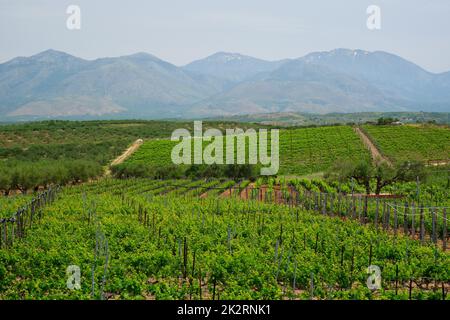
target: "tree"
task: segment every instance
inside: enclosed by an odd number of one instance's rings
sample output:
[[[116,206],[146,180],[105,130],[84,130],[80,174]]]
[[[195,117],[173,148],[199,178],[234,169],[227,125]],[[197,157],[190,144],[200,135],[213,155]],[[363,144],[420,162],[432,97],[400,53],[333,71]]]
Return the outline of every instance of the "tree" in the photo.
[[[414,181],[418,178],[423,181],[426,177],[426,173],[424,165],[420,162],[414,161],[406,161],[395,167],[391,167],[384,162],[379,163],[376,167],[375,174],[375,179],[376,183],[375,192],[377,195],[381,193],[382,188],[386,186],[391,185],[397,182],[405,182]]]
[[[0,190],[2,190],[3,191],[5,196],[9,195],[9,193],[12,188],[12,178],[9,170],[6,169],[8,168],[0,167]]]
[[[395,122],[398,122],[399,120],[398,118],[386,117],[387,118],[381,117],[379,119],[378,117],[377,124],[380,125],[389,125]]]
[[[245,164],[230,164],[226,166],[225,170],[224,175],[235,180],[236,180],[244,178],[252,178],[256,177],[256,167],[255,165]]]
[[[371,187],[370,184],[374,171],[374,169],[370,163],[365,161],[364,161],[357,163],[355,167],[350,172],[349,178],[354,178],[360,185],[364,186],[365,190],[366,190],[366,194],[370,194]]]
[[[365,188],[366,194],[370,194],[372,189],[372,183],[375,183],[375,194],[379,195],[384,187],[391,185],[398,182],[404,182],[415,181],[419,177],[422,181],[426,176],[425,168],[422,163],[414,161],[407,161],[396,166],[392,166],[383,161],[373,164],[368,161],[362,161],[355,164],[347,162],[341,162],[334,167],[326,176],[329,180],[336,180],[341,182],[349,180],[353,178],[361,185]]]

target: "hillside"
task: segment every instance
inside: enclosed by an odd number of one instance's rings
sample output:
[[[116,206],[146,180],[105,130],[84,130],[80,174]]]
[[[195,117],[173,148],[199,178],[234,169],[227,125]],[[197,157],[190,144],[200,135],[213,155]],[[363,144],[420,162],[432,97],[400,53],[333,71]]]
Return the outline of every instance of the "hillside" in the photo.
[[[336,162],[366,160],[370,158],[370,154],[356,132],[349,126],[327,126],[327,127],[293,129],[282,129],[280,133],[280,175],[295,175],[299,176],[324,172],[333,166]],[[448,127],[426,126],[371,126],[367,125],[363,127],[368,136],[381,153],[394,163],[410,160],[417,160],[426,163],[430,160],[442,159],[447,161],[450,153],[450,140]],[[143,164],[156,167],[162,167],[171,165],[171,150],[178,143],[165,139],[147,140],[138,151],[124,163],[129,164]],[[203,142],[205,147],[209,142]]]
[[[143,121],[131,121],[97,121],[81,122],[53,121],[0,126],[0,174],[17,175],[22,171],[30,170],[34,172],[45,169],[54,172],[44,177],[36,177],[33,181],[53,179],[53,174],[57,177],[64,166],[70,166],[70,162],[81,159],[100,171],[137,139],[144,139],[144,144],[123,165],[142,164],[161,169],[171,165],[171,150],[176,143],[168,139],[176,128],[185,128],[192,132],[193,122]],[[306,128],[282,128],[280,132],[280,175],[293,175],[297,176],[314,174],[324,172],[337,162],[347,160],[354,162],[369,158],[370,154],[351,126],[327,126]],[[381,154],[396,163],[407,160],[419,160],[426,163],[430,160],[448,160],[449,147],[448,127],[429,125],[384,126],[364,125],[363,129]],[[223,129],[240,127],[245,130],[249,128],[272,128],[259,124],[227,122],[205,122],[202,129],[215,128]],[[0,182],[8,184],[8,180]]]
[[[383,154],[397,163],[402,161],[415,160],[426,162],[433,160],[438,163],[449,163],[450,159],[450,128],[446,127],[428,126],[420,126],[406,125],[397,127],[395,126],[367,126],[363,126],[364,131],[368,133],[372,140]]]
[[[335,161],[353,160],[354,161],[368,159],[370,156],[358,137],[353,131],[351,127],[341,126],[336,127],[308,128],[303,129],[283,130],[280,133],[280,169],[279,174],[284,175],[302,175],[321,172],[331,167]],[[159,139],[146,141],[137,152],[130,157],[125,163],[131,164],[138,163],[159,167],[163,167],[171,164],[171,150],[178,143],[168,140]],[[204,142],[205,147],[209,142]]]
[[[450,123],[450,113],[446,112],[439,113],[425,112],[370,112],[348,113],[334,113],[320,114],[310,113],[288,112],[278,112],[274,113],[260,113],[229,116],[224,116],[208,118],[210,120],[225,121],[254,122],[271,125],[282,126],[306,126],[319,125],[342,124],[354,123],[355,124],[363,124],[369,122],[376,123],[379,118],[387,118],[398,119],[403,123],[407,124],[432,122],[449,125]]]
[[[281,129],[281,174],[289,177],[215,177],[218,167],[210,166],[207,178],[189,167],[192,178],[186,176],[172,177],[180,168],[171,164],[170,155],[174,142],[168,140],[173,130],[182,127],[192,131],[192,122],[141,121],[93,121],[83,122],[51,121],[0,126],[0,236],[0,299],[202,299],[206,300],[243,299],[448,299],[447,288],[449,282],[448,227],[446,211],[449,205],[448,178],[443,172],[449,168],[428,168],[430,175],[426,181],[420,181],[420,195],[415,181],[399,181],[385,188],[382,196],[364,195],[364,185],[352,180],[326,180],[310,173],[321,172],[342,161],[356,163],[370,156],[352,126],[335,126]],[[392,155],[401,161],[421,151],[422,161],[448,148],[447,126],[364,126],[382,145],[392,145],[400,151]],[[123,163],[110,167],[115,178],[103,175],[106,165],[137,138],[144,138],[145,143]],[[383,267],[382,286],[375,291],[367,287],[367,266],[372,264]],[[67,266],[77,266],[81,269],[79,290],[67,290]],[[204,128],[258,127],[262,125],[248,123],[206,122]],[[129,176],[122,176],[117,168],[131,168]],[[158,170],[148,173],[140,164],[153,166]]]
[[[238,83],[252,78],[260,73],[273,71],[288,60],[274,61],[267,61],[236,53],[219,52],[205,58],[190,63],[183,67],[183,69],[191,73],[212,76],[226,80],[232,83]]]
[[[86,60],[53,50],[48,50],[30,57],[18,57],[0,65],[0,117],[7,120],[23,120],[40,118],[87,117],[97,118],[104,116],[128,118],[132,117],[163,118],[202,117],[271,112],[301,112],[314,113],[380,111],[450,111],[450,73],[433,74],[402,58],[385,52],[370,52],[359,50],[337,49],[327,52],[312,53],[300,58],[275,61],[267,61],[235,53],[220,52],[182,67],[176,66],[147,53],[139,53],[127,56]]]
[[[206,97],[219,90],[208,82],[192,78],[180,69],[149,54],[141,53],[124,57],[99,59],[91,61],[82,60],[61,52],[50,50],[28,58],[18,58],[4,64],[0,65],[0,112],[12,116],[27,116],[36,115],[47,116],[90,115],[94,114],[98,115],[116,113],[125,111],[136,114],[140,113],[156,116],[163,110],[165,117],[174,116],[177,111],[177,107]]]

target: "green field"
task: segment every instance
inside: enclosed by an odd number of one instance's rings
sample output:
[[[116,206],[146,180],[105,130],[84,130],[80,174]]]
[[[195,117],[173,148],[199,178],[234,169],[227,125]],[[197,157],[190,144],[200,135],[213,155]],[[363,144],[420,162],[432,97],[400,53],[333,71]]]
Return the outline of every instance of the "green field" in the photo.
[[[364,131],[368,133],[371,139],[382,153],[394,162],[399,162],[409,160],[417,160],[425,162],[429,160],[441,160],[448,161],[450,158],[450,129],[447,127],[442,127],[427,125],[380,126],[367,126],[363,126]]]
[[[450,280],[450,260],[448,254],[400,235],[396,237],[350,220],[343,220],[284,205],[210,197],[203,199],[197,197],[196,187],[224,184],[219,181],[166,181],[143,179],[115,180],[105,179],[98,182],[64,188],[55,202],[43,208],[40,220],[27,230],[26,238],[15,241],[12,247],[0,249],[0,299],[174,299],[333,299],[409,299],[408,283],[413,278],[412,299],[443,299],[439,285]],[[366,269],[371,262],[382,269],[382,289],[373,292],[365,286],[368,275]],[[69,265],[78,265],[81,273],[80,290],[71,290],[66,287],[67,277],[66,270]],[[427,289],[417,287],[432,283]],[[437,290],[433,290],[433,282],[438,284]]]
[[[325,171],[339,161],[356,161],[370,159],[370,154],[351,126],[329,126],[325,127],[293,129],[280,129],[280,175],[294,175],[301,176]],[[386,126],[364,125],[363,129],[382,154],[395,163],[399,163],[409,160],[417,160],[425,163],[429,160],[448,160],[450,155],[450,131],[448,127],[408,125],[400,126]],[[171,164],[170,154],[172,149],[177,143],[166,139],[153,139],[145,142],[135,154],[126,163],[140,163],[155,166],[165,166]],[[208,144],[204,142],[204,147]]]
[[[30,192],[40,187],[44,187],[54,184],[81,183],[90,179],[100,177],[113,159],[120,155],[131,143],[138,139],[167,139],[175,129],[182,128],[193,130],[193,122],[187,121],[154,121],[132,120],[102,121],[62,121],[52,120],[40,122],[21,123],[0,125],[0,190],[8,192],[17,189]],[[261,125],[214,122],[204,122],[203,126],[205,130],[212,127],[221,129],[238,126],[244,129],[255,126],[260,128]]]
[[[339,160],[344,161],[355,161],[369,159],[370,155],[360,140],[351,127],[347,126],[332,126],[330,127],[306,128],[298,129],[280,130],[280,169],[279,174],[284,175],[303,175],[323,171],[331,167],[333,163]],[[129,158],[126,163],[140,163],[155,166],[164,166],[171,165],[171,150],[178,143],[169,140],[159,139],[155,139],[146,141],[133,156]],[[203,142],[204,146],[208,145],[208,142]]]
[[[192,130],[193,122],[143,121],[133,120],[135,121],[88,121],[82,122],[60,121],[51,121],[32,123],[4,125],[0,125],[0,160],[12,162],[14,161],[25,162],[69,160],[80,159],[92,161],[101,165],[105,165],[121,153],[131,143],[137,139],[167,139],[176,128],[184,128]],[[223,123],[211,123],[205,122],[204,128],[216,127],[223,128]],[[227,126],[238,125],[230,122]],[[251,126],[247,123],[244,128]]]
[[[370,159],[370,154],[361,141],[350,126],[332,126],[328,127],[311,128],[288,130],[282,130],[280,136],[280,174],[297,175],[303,175],[327,170],[337,161],[357,161]]]
[[[427,176],[417,184],[416,179],[388,184],[382,191],[395,199],[370,199],[364,202],[365,186],[352,180],[330,180],[322,173],[329,173],[335,164],[371,162],[369,152],[352,126],[334,126],[280,129],[280,170],[277,178],[254,175],[235,176],[214,166],[173,166],[170,155],[175,142],[169,140],[172,131],[181,127],[192,131],[192,122],[121,121],[64,122],[51,121],[0,126],[0,193],[9,195],[0,197],[0,299],[353,299],[449,299],[450,265],[447,209],[450,203],[448,166],[426,167]],[[367,125],[362,128],[383,154],[396,164],[406,160],[449,159],[449,128],[436,126],[383,126]],[[112,178],[107,172],[108,164],[138,138],[144,139],[144,144],[123,163],[110,168],[112,176],[121,176],[115,170],[132,170],[122,179]],[[367,286],[368,265],[379,265],[382,275],[381,288],[372,292]],[[74,265],[81,269],[81,286],[77,291],[67,288],[67,268]],[[54,201],[41,197],[36,208],[31,203],[45,187],[54,189],[58,183],[63,186]],[[202,128],[250,128],[260,129],[259,125],[216,122],[207,122]]]

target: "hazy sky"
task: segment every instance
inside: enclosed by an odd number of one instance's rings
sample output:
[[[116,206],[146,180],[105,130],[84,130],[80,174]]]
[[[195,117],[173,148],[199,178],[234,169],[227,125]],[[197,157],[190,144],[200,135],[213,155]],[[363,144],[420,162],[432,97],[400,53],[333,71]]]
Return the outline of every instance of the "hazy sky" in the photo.
[[[329,50],[340,47],[355,49],[382,50],[397,54],[420,65],[431,72],[450,71],[450,0],[312,0],[308,1],[292,0],[108,0],[0,0],[0,63],[17,56],[28,56],[50,48],[64,51],[83,58],[91,59],[99,57],[124,55],[142,51],[150,53],[179,66],[219,51],[237,52],[269,60],[299,57],[313,51]],[[69,31],[66,26],[66,8],[73,3],[81,8],[81,30]],[[370,31],[366,26],[367,15],[366,10],[371,3],[381,7],[381,30]]]

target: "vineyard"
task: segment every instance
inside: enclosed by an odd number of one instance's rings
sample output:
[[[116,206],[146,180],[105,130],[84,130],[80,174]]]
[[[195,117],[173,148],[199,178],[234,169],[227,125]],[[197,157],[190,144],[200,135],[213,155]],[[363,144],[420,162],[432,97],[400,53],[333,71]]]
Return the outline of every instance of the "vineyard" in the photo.
[[[280,159],[281,167],[280,174],[294,174],[301,175],[323,171],[331,167],[334,162],[339,161],[356,161],[369,159],[370,155],[358,137],[349,126],[336,126],[334,127],[326,127],[285,130],[281,131],[280,138]]]
[[[450,156],[450,130],[448,127],[408,125],[400,126],[367,126],[363,126],[364,131],[368,133],[372,140],[379,150],[393,162],[397,162],[409,160],[418,160],[423,161],[434,160],[441,162],[448,163]]]
[[[323,172],[330,168],[337,162],[348,161],[355,162],[370,159],[370,154],[358,136],[350,126],[330,126],[326,127],[292,129],[280,129],[280,175],[295,175],[300,176]],[[431,160],[438,161],[440,165],[447,163],[450,152],[450,132],[447,127],[427,126],[381,126],[365,125],[363,130],[382,153],[395,163],[410,160],[417,160],[427,164]],[[171,164],[171,150],[178,143],[167,139],[152,140],[145,141],[143,146],[125,163],[130,164],[146,164],[152,166],[167,166]],[[204,146],[209,143],[204,141]]]
[[[280,131],[280,174],[285,175],[293,174],[302,175],[324,171],[330,167],[336,160],[355,161],[369,159],[370,155],[358,137],[354,132],[351,127],[345,126],[310,128],[283,130]],[[166,166],[172,164],[171,155],[171,150],[179,142],[167,140],[160,139],[156,140],[148,140],[141,147],[126,163],[131,164],[139,163],[156,166]],[[204,141],[203,144],[207,145],[209,142]]]
[[[336,126],[280,129],[280,170],[278,176],[262,177],[238,167],[219,173],[219,166],[174,166],[171,160],[171,151],[176,142],[169,140],[172,130],[182,127],[192,131],[192,123],[178,122],[124,121],[62,122],[61,121],[4,126],[0,128],[0,190],[4,196],[0,197],[0,299],[199,299],[212,300],[235,299],[373,299],[448,300],[450,284],[449,233],[450,185],[448,165],[427,166],[424,178],[388,181],[380,194],[376,194],[376,176],[369,176],[369,187],[351,178],[332,178],[337,163],[372,163],[370,153],[352,126]],[[363,125],[362,129],[379,151],[395,165],[407,160],[419,160],[426,165],[431,160],[449,158],[449,128],[434,126],[385,126]],[[124,163],[109,167],[109,163],[137,138],[145,141]],[[245,129],[258,126],[214,122],[205,124],[204,129],[214,127],[221,129],[239,127]],[[79,268],[81,279],[78,288],[69,288],[68,278],[73,267]],[[375,290],[368,285],[374,274],[368,266],[380,267],[381,284]],[[386,171],[387,180],[401,171]],[[156,169],[150,176],[146,171],[149,166]],[[119,179],[104,174],[105,169],[111,169],[112,175]]]
[[[7,193],[12,192],[18,188],[22,192],[34,190],[54,184],[63,184],[84,182],[102,175],[111,160],[120,155],[127,146],[137,139],[167,139],[175,129],[182,128],[192,130],[193,126],[192,122],[128,120],[106,121],[62,121],[53,120],[47,121],[4,125],[0,125],[0,190]],[[213,127],[218,128],[237,126],[236,123],[206,122],[202,125],[206,129]],[[247,124],[239,124],[244,129],[255,125]]]
[[[254,183],[219,180],[206,181],[130,179],[126,180],[104,179],[97,182],[64,188],[56,193],[49,193],[21,211],[21,216],[2,222],[0,258],[0,299],[280,299],[448,299],[450,262],[448,253],[435,246],[431,235],[422,243],[401,232],[389,232],[397,222],[393,218],[394,210],[383,229],[360,219],[363,210],[357,209],[360,218],[353,217],[352,201],[328,202],[321,195],[309,193],[299,182],[296,187],[281,180],[258,181]],[[373,291],[366,286],[368,265],[378,265],[382,273],[382,289]],[[71,265],[79,266],[81,271],[81,286],[79,290],[66,289],[66,268]],[[426,219],[426,232],[434,228]],[[440,219],[439,231],[447,230]],[[418,233],[422,232],[420,222],[415,225]]]

